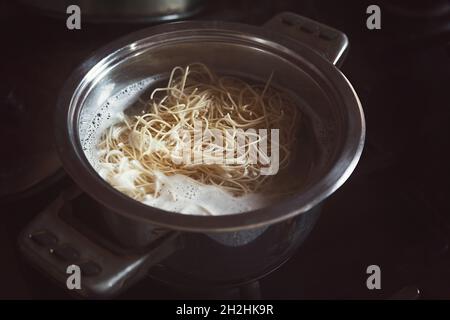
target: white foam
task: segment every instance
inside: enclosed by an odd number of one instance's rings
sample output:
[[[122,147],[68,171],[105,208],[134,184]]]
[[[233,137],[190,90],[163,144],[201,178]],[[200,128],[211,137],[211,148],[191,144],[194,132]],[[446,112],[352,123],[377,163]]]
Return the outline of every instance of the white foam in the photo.
[[[154,83],[155,78],[149,78],[136,83],[129,86],[110,98],[96,110],[86,115],[82,114],[80,124],[80,134],[82,147],[88,160],[97,172],[102,169],[98,161],[99,157],[97,146],[103,132],[113,125],[124,121],[124,111],[137,100],[142,92]],[[120,132],[118,128],[113,129],[113,135],[118,136]]]
[[[270,197],[258,193],[254,193],[239,197],[236,197],[218,186],[206,185],[200,183],[191,178],[179,174],[171,176],[167,176],[160,172],[154,171],[154,180],[156,192],[155,195],[146,194],[142,202],[150,206],[177,213],[197,215],[214,215],[212,216],[241,213],[261,208],[267,205]],[[130,160],[124,156],[119,163],[101,163],[98,171],[101,177],[107,181],[115,188],[127,194],[132,194],[139,190],[136,184],[136,180],[141,172],[142,166],[140,162],[136,160]]]
[[[241,213],[264,207],[268,204],[268,198],[262,194],[254,193],[239,197],[236,197],[219,187],[210,185],[204,185],[186,176],[177,174],[172,176],[166,176],[161,173],[157,173],[155,177],[160,186],[158,196],[147,195],[143,201],[145,204],[168,211],[196,215],[221,215]]]

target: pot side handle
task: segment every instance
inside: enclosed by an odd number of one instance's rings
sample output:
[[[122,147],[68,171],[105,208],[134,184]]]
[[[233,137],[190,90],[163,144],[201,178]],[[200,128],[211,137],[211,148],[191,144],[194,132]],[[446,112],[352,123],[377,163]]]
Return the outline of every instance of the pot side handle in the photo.
[[[263,25],[264,27],[284,34],[307,45],[315,51],[335,65],[339,67],[343,61],[349,45],[348,38],[343,32],[310,19],[290,12],[284,12],[277,15]]]
[[[63,190],[58,198],[46,208],[23,230],[18,240],[19,248],[25,257],[29,261],[41,271],[50,276],[71,295],[92,298],[109,298],[117,295],[147,275],[149,268],[163,260],[181,247],[178,233],[170,231],[160,232],[149,246],[140,250],[128,250],[102,239],[89,237],[86,232],[80,231],[76,224],[70,222],[62,216],[72,209],[72,203],[83,193],[74,185],[67,189]],[[80,281],[81,288],[69,289],[68,284],[69,278],[74,272],[67,269],[71,264],[79,267],[81,272]]]

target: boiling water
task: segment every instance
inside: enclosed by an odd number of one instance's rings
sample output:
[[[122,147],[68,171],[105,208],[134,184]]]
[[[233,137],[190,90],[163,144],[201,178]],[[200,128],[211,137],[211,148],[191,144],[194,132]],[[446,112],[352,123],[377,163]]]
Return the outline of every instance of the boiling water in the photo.
[[[298,148],[289,168],[280,171],[273,179],[273,184],[276,188],[276,197],[269,191],[265,193],[255,193],[237,197],[216,186],[203,185],[186,176],[180,175],[166,176],[160,172],[155,172],[156,183],[160,185],[158,196],[146,195],[142,202],[150,206],[173,212],[202,215],[219,215],[240,213],[264,207],[275,201],[279,200],[283,195],[301,191],[308,183],[309,177],[313,169],[321,165],[321,160],[327,152],[326,145],[323,141],[326,132],[319,118],[305,102],[298,99],[298,104],[302,111],[303,116],[299,133]],[[111,164],[99,163],[99,151],[97,146],[103,132],[111,126],[123,120],[125,114],[130,115],[140,113],[143,109],[143,104],[139,101],[147,101],[153,89],[159,85],[163,79],[162,77],[152,77],[129,86],[107,100],[94,115],[81,115],[80,126],[80,134],[82,146],[86,156],[93,168],[104,178],[112,171]],[[124,159],[120,165],[127,170],[109,179],[113,186],[125,191],[135,189],[134,180],[138,173],[139,161]]]
[[[261,194],[254,193],[239,197],[235,197],[217,186],[207,185],[202,185],[187,176],[181,175],[166,176],[161,173],[156,173],[157,181],[162,184],[158,198],[151,195],[147,195],[143,202],[154,207],[173,212],[188,214],[216,215],[240,213],[260,208],[265,206],[269,203],[268,199]]]

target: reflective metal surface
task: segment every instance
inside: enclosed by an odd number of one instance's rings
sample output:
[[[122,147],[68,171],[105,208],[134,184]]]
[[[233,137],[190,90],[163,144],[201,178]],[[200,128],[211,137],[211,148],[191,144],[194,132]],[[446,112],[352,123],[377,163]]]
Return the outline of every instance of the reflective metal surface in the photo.
[[[214,22],[182,22],[146,29],[119,40],[97,52],[73,73],[60,95],[57,112],[56,130],[57,146],[65,168],[81,188],[107,207],[134,220],[179,230],[215,232],[232,231],[259,227],[288,219],[309,210],[335,191],[349,176],[356,165],[362,150],[365,130],[362,108],[352,87],[342,73],[329,62],[304,45],[280,34],[260,28],[244,25]],[[315,171],[307,188],[294,196],[270,207],[239,215],[213,217],[181,215],[152,208],[131,199],[112,188],[99,176],[88,162],[79,142],[86,131],[88,123],[79,119],[92,119],[106,99],[114,93],[149,76],[163,74],[175,66],[189,63],[193,60],[203,62],[218,70],[264,79],[275,69],[277,75],[274,79],[276,84],[298,94],[307,104],[312,106],[323,124],[322,139],[326,141],[328,150],[323,165]]]
[[[202,6],[203,0],[126,0],[122,1],[98,0],[93,1],[89,0],[22,0],[20,1],[48,15],[59,17],[67,17],[66,10],[70,5],[75,5],[79,6],[84,19],[91,22],[115,22],[138,23],[143,23],[174,20],[188,17],[198,12]]]

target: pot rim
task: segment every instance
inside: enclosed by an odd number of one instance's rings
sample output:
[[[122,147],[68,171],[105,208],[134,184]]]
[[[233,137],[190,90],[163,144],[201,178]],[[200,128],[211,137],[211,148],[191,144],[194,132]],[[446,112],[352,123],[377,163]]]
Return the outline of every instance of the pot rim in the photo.
[[[345,182],[354,170],[362,153],[365,137],[365,123],[363,109],[354,89],[345,76],[330,62],[305,45],[279,33],[259,27],[236,23],[192,21],[188,22],[177,22],[144,29],[118,39],[95,52],[76,69],[66,82],[58,98],[55,119],[56,146],[64,168],[77,184],[86,192],[96,200],[111,210],[132,219],[175,230],[213,232],[235,231],[260,227],[282,221],[308,211],[329,196]],[[231,32],[237,36],[270,45],[298,61],[307,61],[310,68],[325,76],[325,80],[334,88],[348,111],[348,127],[343,148],[331,170],[307,190],[293,197],[260,209],[238,214],[215,216],[188,215],[166,211],[146,205],[125,195],[114,188],[101,178],[86,158],[78,138],[78,119],[74,105],[74,95],[82,84],[88,72],[97,66],[114,60],[116,55],[125,48],[130,49],[133,44],[156,35],[179,32],[181,30],[185,32],[191,30],[201,34],[203,32]]]

